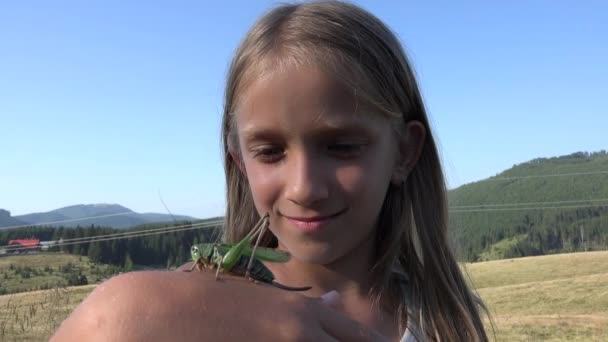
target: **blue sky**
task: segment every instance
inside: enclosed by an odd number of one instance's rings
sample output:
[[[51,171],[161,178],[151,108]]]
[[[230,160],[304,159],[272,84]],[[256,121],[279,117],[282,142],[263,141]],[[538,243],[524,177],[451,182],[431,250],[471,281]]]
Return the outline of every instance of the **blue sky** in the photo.
[[[50,210],[77,203],[119,203],[138,212],[165,212],[159,194],[172,212],[204,217],[223,214],[224,184],[220,153],[219,128],[224,80],[230,57],[243,35],[258,16],[278,2],[272,1],[236,1],[217,3],[201,1],[95,1],[13,1],[0,4],[0,206],[15,215]],[[452,2],[354,1],[383,19],[401,38],[414,66],[439,141],[450,188],[489,177],[516,164],[538,157],[549,157],[581,151],[595,151],[608,148],[608,4],[602,1],[468,1],[458,4]]]

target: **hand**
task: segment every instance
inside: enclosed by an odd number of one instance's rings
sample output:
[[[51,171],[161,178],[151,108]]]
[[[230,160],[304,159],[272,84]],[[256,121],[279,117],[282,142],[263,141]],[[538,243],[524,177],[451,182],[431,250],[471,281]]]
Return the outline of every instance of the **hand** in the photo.
[[[287,300],[283,303],[281,298],[274,298],[279,300],[273,308],[268,310],[276,313],[267,319],[262,316],[258,317],[262,323],[258,327],[269,326],[263,329],[265,334],[270,333],[270,337],[263,337],[259,340],[305,341],[388,341],[388,339],[372,329],[368,328],[344,315],[344,314],[335,309],[340,307],[338,292],[331,292],[319,299],[313,299],[291,293],[282,293]]]
[[[309,298],[295,292],[280,290],[273,287],[260,284],[254,284],[242,278],[235,278],[223,275],[221,281],[214,281],[209,272],[195,272],[191,275],[197,284],[204,284],[204,299],[207,309],[202,312],[194,311],[190,317],[199,317],[198,326],[204,321],[204,328],[201,335],[192,339],[195,340],[274,341],[388,341],[385,337],[346,316],[336,309],[340,307],[339,298],[330,293],[322,298]]]
[[[357,341],[362,339],[368,341],[388,341],[388,338],[382,335],[378,332],[372,329],[368,329],[361,326],[358,322],[352,320],[348,320],[351,322],[336,322],[338,327],[342,324],[343,328],[339,328],[353,333],[357,331],[359,332],[358,336],[353,336],[351,339],[348,335],[339,332],[338,335],[343,337],[343,339],[339,338],[337,340],[352,340]],[[326,306],[336,309],[342,308],[341,307],[340,295],[335,291],[331,291],[321,296],[320,301]],[[355,327],[353,326],[351,330],[348,330],[348,325],[354,323],[360,326]],[[345,318],[347,317],[339,313],[338,315]]]

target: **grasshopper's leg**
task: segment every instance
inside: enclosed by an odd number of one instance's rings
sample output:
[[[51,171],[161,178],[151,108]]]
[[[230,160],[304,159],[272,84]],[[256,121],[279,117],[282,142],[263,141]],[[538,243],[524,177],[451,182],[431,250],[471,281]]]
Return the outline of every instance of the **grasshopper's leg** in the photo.
[[[264,234],[269,224],[269,218],[265,214],[264,219],[265,217],[264,222],[260,229],[254,246],[246,269],[245,277],[249,278],[249,274],[252,266],[252,263],[255,257],[255,253],[258,246],[262,237]]]
[[[204,262],[203,264],[200,258],[194,262],[192,266],[188,272],[192,272],[195,268],[199,271],[201,271],[202,270],[201,265],[202,263],[204,267]]]
[[[214,259],[214,263],[213,263],[210,265],[217,267],[216,273],[215,276],[215,280],[217,281],[219,277],[219,274],[222,268],[223,258],[219,257],[217,257],[219,254],[219,250],[217,246],[214,246],[214,255],[216,256]]]
[[[247,245],[251,244],[251,239],[260,233],[261,228],[263,228],[265,223],[268,218],[268,214],[265,214],[251,231],[240,241],[233,246],[226,252],[221,261],[221,266],[226,270],[230,271],[238,261],[242,255]]]
[[[200,268],[196,267],[200,265],[197,264],[199,263],[197,259],[196,263],[195,261],[189,271],[191,272],[195,269],[193,268],[198,268],[200,272]]]

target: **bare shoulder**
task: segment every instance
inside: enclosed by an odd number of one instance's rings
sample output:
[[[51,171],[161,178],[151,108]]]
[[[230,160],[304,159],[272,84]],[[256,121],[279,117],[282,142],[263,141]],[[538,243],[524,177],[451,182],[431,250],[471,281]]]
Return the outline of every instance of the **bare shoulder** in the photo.
[[[214,272],[180,272],[159,271],[157,272],[132,272],[115,277],[100,285],[86,298],[62,324],[50,341],[182,341],[225,340],[226,334],[230,335],[236,333],[232,328],[238,324],[244,327],[239,336],[246,340],[250,331],[264,332],[272,331],[272,327],[251,323],[251,311],[262,310],[274,315],[274,310],[268,307],[279,308],[290,307],[280,303],[298,303],[303,301],[303,296],[280,290],[268,285],[253,283],[243,278],[224,274],[216,281]]]
[[[201,274],[194,274],[183,272],[132,272],[114,277],[98,286],[74,311],[62,324],[53,337],[51,341],[97,341],[146,339],[146,335],[154,331],[153,325],[158,324],[166,326],[180,319],[179,311],[192,306],[186,303],[192,303],[193,298],[204,295],[203,287],[209,277]],[[161,336],[155,336],[151,341]]]

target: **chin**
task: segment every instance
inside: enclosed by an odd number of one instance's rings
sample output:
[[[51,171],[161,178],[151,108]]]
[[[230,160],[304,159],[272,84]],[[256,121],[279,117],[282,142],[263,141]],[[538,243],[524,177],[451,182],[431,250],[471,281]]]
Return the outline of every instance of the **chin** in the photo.
[[[336,261],[341,256],[335,248],[331,248],[331,244],[320,244],[322,245],[310,246],[312,245],[304,246],[295,246],[295,248],[287,248],[294,259],[302,262],[314,264],[325,265],[330,264]]]

